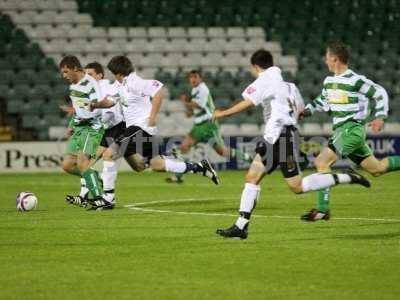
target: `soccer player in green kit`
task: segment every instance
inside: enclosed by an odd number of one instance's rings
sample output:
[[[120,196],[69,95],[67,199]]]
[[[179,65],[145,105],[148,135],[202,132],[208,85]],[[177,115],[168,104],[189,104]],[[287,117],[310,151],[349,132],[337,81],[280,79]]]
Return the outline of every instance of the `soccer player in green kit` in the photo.
[[[329,139],[328,147],[324,148],[315,160],[316,169],[321,173],[327,173],[331,171],[330,167],[338,160],[338,155],[346,157],[375,177],[380,176],[388,172],[400,170],[400,156],[392,156],[379,160],[374,156],[372,151],[366,142],[366,134],[365,123],[375,132],[379,132],[384,125],[384,121],[388,114],[388,96],[384,88],[373,82],[365,77],[355,73],[349,67],[350,52],[347,46],[340,42],[333,42],[328,45],[325,58],[327,67],[335,75],[325,78],[321,95],[307,105],[302,115],[306,117],[317,111],[326,111],[333,117],[333,136]],[[318,191],[317,207],[302,216],[301,219],[306,221],[329,220],[330,216],[329,205],[329,188]],[[376,108],[371,109],[373,100]]]
[[[78,58],[74,56],[65,56],[61,61],[59,65],[63,78],[70,82],[70,96],[75,113],[72,118],[68,127],[69,140],[63,162],[62,167],[67,173],[81,177],[85,179],[87,186],[94,200],[102,199],[103,195],[103,191],[101,181],[98,172],[91,168],[91,159],[96,157],[96,151],[102,139],[104,131],[101,121],[101,111],[97,110],[93,111],[90,110],[90,104],[100,101],[100,95],[98,83],[94,78],[85,73]],[[106,208],[112,208],[111,206]]]
[[[209,89],[203,80],[200,71],[196,70],[191,70],[188,76],[189,82],[192,88],[190,98],[183,94],[182,101],[190,115],[193,113],[194,120],[194,124],[191,130],[182,142],[179,149],[174,149],[174,156],[180,156],[180,154],[186,154],[190,151],[192,147],[199,143],[209,143],[218,155],[229,158],[235,158],[250,162],[252,161],[252,157],[248,154],[234,148],[230,148],[226,146],[223,140],[218,122],[212,119],[212,115],[215,109],[214,102]],[[183,174],[176,173],[176,174],[166,179],[167,182],[172,183],[183,183]]]

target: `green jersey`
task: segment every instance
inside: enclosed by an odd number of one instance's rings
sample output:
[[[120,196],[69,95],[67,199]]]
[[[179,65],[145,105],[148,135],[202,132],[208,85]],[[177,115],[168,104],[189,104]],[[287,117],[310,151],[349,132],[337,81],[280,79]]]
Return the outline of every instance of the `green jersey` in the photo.
[[[315,111],[327,111],[333,118],[333,129],[337,128],[349,121],[364,123],[371,117],[376,118],[386,118],[388,114],[388,96],[384,88],[375,83],[363,76],[359,75],[349,69],[342,74],[335,76],[328,76],[324,81],[322,94],[305,107],[312,113]],[[372,101],[375,101],[375,106],[372,112]]]
[[[215,109],[215,105],[214,104],[213,99],[208,88],[204,82],[201,82],[198,86],[192,89],[191,94],[191,100],[200,107],[193,109],[194,113],[194,124],[200,124],[206,121],[212,120],[212,115]]]
[[[72,101],[72,104],[75,110],[75,114],[71,122],[72,126],[80,125],[84,124],[89,125],[94,129],[98,129],[102,128],[101,117],[101,110],[90,111],[90,103],[96,102],[100,101],[100,92],[98,84],[96,80],[86,73],[85,75],[78,83],[70,85],[70,97]]]

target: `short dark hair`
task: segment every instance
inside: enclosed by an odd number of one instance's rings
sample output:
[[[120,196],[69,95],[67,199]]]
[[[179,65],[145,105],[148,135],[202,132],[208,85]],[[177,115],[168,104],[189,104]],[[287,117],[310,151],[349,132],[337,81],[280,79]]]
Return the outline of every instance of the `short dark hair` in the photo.
[[[202,77],[202,75],[200,71],[196,69],[192,69],[189,73],[188,75],[190,76],[191,75],[199,75],[197,76]]]
[[[65,55],[61,60],[59,64],[59,68],[68,67],[66,68],[72,69],[76,68],[80,70],[82,70],[82,68],[81,64],[79,60],[76,56],[70,55]]]
[[[350,50],[348,46],[342,42],[340,41],[330,41],[327,46],[327,50],[333,54],[338,58],[340,62],[344,64],[348,64],[350,57]]]
[[[85,66],[85,69],[94,69],[97,75],[98,74],[102,74],[103,79],[104,77],[104,70],[103,66],[99,63],[95,61],[90,63]]]
[[[263,49],[260,49],[253,53],[253,54],[251,57],[250,61],[252,65],[256,65],[262,68],[262,69],[266,69],[273,66],[273,58],[272,54],[268,51]]]
[[[114,56],[107,65],[107,68],[115,75],[120,74],[124,76],[127,76],[134,71],[134,68],[132,63],[127,56]]]

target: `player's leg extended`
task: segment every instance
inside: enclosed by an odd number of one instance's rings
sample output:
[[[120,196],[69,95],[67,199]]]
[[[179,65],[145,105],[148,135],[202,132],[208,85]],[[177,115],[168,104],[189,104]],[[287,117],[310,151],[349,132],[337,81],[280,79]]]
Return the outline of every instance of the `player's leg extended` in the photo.
[[[385,158],[381,160],[378,160],[375,156],[371,155],[363,160],[360,165],[366,171],[372,175],[376,177],[380,176],[389,172],[396,171],[400,170],[400,156],[390,156]]]
[[[305,177],[304,178],[300,175],[288,178],[285,179],[291,191],[297,194],[306,193],[312,191],[317,191],[323,189],[329,188],[339,184],[359,184],[366,187],[370,187],[370,182],[366,178],[359,174],[354,171],[347,171],[349,172],[327,174],[321,173],[315,173]]]
[[[207,177],[211,180],[216,184],[219,184],[219,180],[218,176],[216,172],[208,161],[209,160],[203,160],[200,162],[185,162],[177,159],[173,159],[166,157],[157,156],[151,159],[150,164],[151,169],[155,171],[161,172],[184,173],[190,173],[199,174],[203,176]]]
[[[185,137],[180,146],[178,150],[179,152],[180,153],[175,153],[175,158],[179,158],[180,154],[186,154],[190,151],[192,147],[198,143],[197,139],[196,141],[190,134]],[[183,181],[183,177],[184,173],[175,173],[175,174],[166,178],[167,183],[182,183]]]
[[[261,190],[260,183],[262,179],[266,173],[266,169],[263,163],[261,156],[257,154],[254,159],[246,175],[245,184],[243,191],[242,191],[238,218],[234,225],[226,229],[218,229],[216,233],[224,237],[237,237],[243,239],[247,238],[248,232],[247,230],[251,215],[258,201],[260,194]]]
[[[301,216],[301,219],[307,221],[316,221],[320,219],[328,220],[330,217],[330,211],[329,207],[330,201],[330,188],[326,188],[317,192],[317,203],[316,208],[311,209],[310,211],[305,214]],[[325,147],[316,158],[314,161],[314,163],[318,173],[331,173],[331,166],[336,162],[337,156],[335,152],[331,149],[329,147]]]

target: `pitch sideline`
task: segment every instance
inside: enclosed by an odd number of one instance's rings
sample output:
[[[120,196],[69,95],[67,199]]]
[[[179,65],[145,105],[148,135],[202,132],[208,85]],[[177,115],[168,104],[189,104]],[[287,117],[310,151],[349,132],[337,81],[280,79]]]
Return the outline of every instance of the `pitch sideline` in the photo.
[[[159,200],[146,202],[134,203],[129,204],[122,206],[128,209],[142,212],[161,213],[183,215],[213,216],[237,217],[237,214],[219,213],[190,212],[158,209],[141,207],[141,206],[154,204],[169,203],[189,202],[204,201],[229,200],[232,198],[206,198],[202,199],[196,198],[184,198],[186,199],[164,200]],[[335,217],[335,220],[365,221],[371,221],[394,222],[400,222],[400,219],[373,218],[353,217]],[[270,216],[253,214],[252,217],[261,218],[287,219],[299,219],[299,216],[288,216],[272,215]]]

